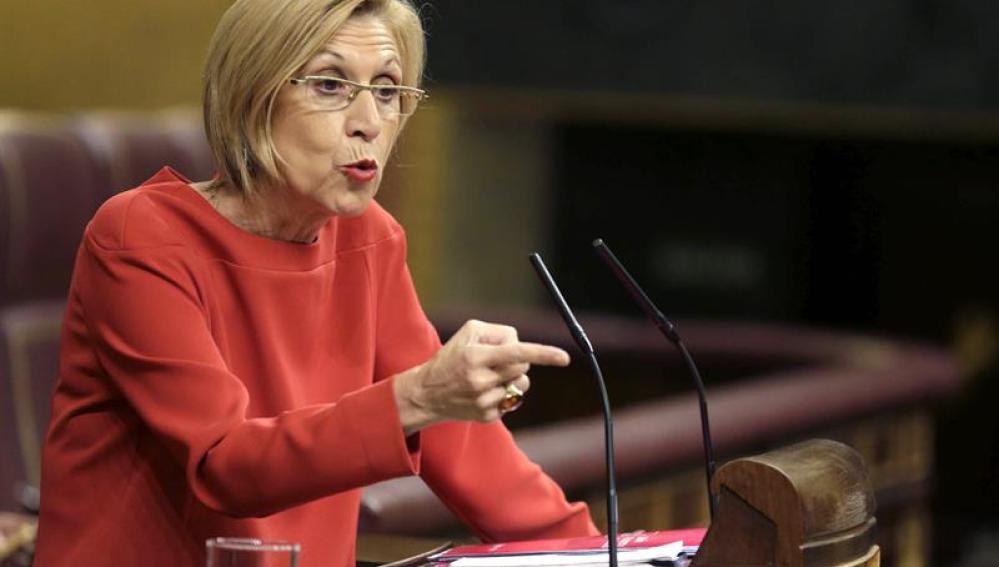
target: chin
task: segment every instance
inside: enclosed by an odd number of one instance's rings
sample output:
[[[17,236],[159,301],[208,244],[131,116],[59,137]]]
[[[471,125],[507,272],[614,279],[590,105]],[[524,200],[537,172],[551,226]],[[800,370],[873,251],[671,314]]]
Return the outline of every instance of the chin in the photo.
[[[368,196],[360,197],[355,195],[347,199],[341,199],[336,202],[330,204],[329,209],[334,215],[348,217],[353,217],[362,215],[368,208],[371,204],[373,200],[373,196]]]
[[[317,200],[333,215],[350,217],[362,215],[371,204],[377,194],[381,181],[380,177],[372,182],[360,185],[341,183],[335,183],[325,187],[316,194]]]

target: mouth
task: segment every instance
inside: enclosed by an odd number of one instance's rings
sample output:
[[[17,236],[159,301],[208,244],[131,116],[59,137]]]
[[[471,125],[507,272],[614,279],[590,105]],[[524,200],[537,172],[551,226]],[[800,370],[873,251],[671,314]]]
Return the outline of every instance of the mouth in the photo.
[[[378,175],[378,162],[372,159],[363,159],[355,162],[339,166],[338,169],[348,177],[356,181],[363,182],[367,182],[372,180]]]

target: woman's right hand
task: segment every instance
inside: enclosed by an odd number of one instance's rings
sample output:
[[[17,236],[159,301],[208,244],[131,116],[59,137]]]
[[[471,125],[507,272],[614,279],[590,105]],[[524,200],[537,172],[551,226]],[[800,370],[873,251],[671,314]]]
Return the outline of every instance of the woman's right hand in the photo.
[[[470,320],[464,324],[438,352],[427,362],[395,377],[394,391],[402,425],[406,436],[432,424],[450,420],[469,420],[488,422],[498,419],[502,413],[497,407],[506,394],[505,388],[510,382],[524,392],[531,386],[527,373],[531,365],[566,366],[570,361],[568,353],[556,347],[519,341],[516,331],[513,327]]]

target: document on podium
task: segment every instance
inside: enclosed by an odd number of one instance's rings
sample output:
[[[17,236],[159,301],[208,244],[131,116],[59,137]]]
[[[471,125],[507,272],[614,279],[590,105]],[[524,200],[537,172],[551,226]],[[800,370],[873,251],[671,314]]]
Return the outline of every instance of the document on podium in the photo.
[[[430,557],[434,564],[449,567],[548,567],[600,565],[608,565],[607,537],[589,537],[488,544],[457,547]],[[638,532],[619,535],[618,541],[618,565],[640,565],[652,562],[669,565],[693,554],[703,535],[703,530],[686,530],[678,532]]]
[[[570,553],[559,553],[468,557],[456,560],[448,564],[453,567],[543,567],[607,565],[609,561],[608,552]],[[678,559],[683,547],[682,541],[652,548],[618,551],[618,565],[642,565],[654,560],[663,561]]]

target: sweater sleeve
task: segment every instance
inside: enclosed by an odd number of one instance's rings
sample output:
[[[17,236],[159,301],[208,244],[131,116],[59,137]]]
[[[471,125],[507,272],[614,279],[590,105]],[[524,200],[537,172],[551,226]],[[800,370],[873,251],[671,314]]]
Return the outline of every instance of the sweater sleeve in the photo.
[[[85,236],[74,277],[74,290],[79,294],[95,352],[107,376],[150,431],[184,467],[188,484],[200,502],[219,512],[238,517],[263,516],[325,496],[391,478],[418,473],[419,453],[408,448],[401,427],[390,380],[348,394],[335,403],[303,407],[273,417],[247,418],[248,392],[240,379],[229,370],[214,341],[199,288],[194,255],[182,245],[172,244],[138,248],[117,248],[94,236],[92,226]],[[397,416],[374,420],[371,415]],[[275,380],[297,379],[283,376]]]
[[[594,535],[598,533],[590,518],[588,507],[582,503],[568,503],[561,488],[521,451],[505,426],[499,421],[487,424],[454,421],[426,428],[421,433],[421,477],[450,510],[486,541],[505,541]],[[428,360],[441,344],[420,306],[405,260],[405,238],[401,233],[383,259],[384,289],[380,295],[378,356],[382,373],[397,373]]]
[[[508,541],[572,537],[598,534],[585,503],[568,503],[562,490],[542,469],[523,454],[502,422],[488,423],[451,422],[430,428],[424,432],[421,477],[453,513],[460,518],[485,541]]]

